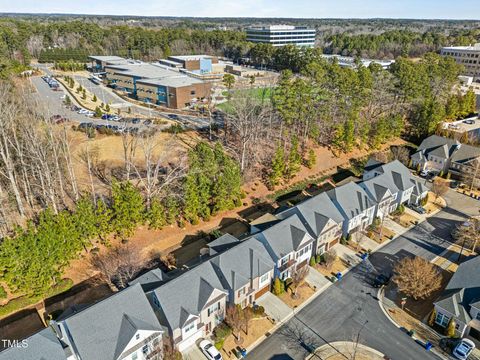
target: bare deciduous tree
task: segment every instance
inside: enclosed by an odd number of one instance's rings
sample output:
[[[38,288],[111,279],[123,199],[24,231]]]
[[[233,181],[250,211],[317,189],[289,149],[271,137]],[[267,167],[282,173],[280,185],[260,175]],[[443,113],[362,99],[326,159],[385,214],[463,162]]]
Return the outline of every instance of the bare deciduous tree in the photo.
[[[245,323],[244,312],[240,305],[236,305],[231,305],[227,307],[225,317],[225,321],[230,328],[231,328],[233,333],[235,337],[235,343],[240,344],[244,341],[240,333]]]
[[[443,196],[447,191],[448,191],[449,187],[448,181],[445,180],[439,177],[436,177],[433,182],[432,188],[432,192],[436,195],[435,201],[437,201],[439,197]]]
[[[475,159],[468,164],[464,164],[462,170],[462,180],[469,188],[471,192],[475,186],[476,186],[478,182],[480,185],[480,161],[479,159]]]
[[[433,292],[440,288],[442,280],[442,276],[436,268],[435,265],[420,257],[417,256],[413,258],[407,257],[399,261],[395,267],[393,281],[397,285],[399,290],[406,295],[416,300],[426,298]]]
[[[291,285],[290,283],[290,287],[292,294],[292,298],[298,298],[298,294],[297,291],[299,286],[304,282],[305,278],[308,274],[309,270],[309,266],[302,266],[304,267],[296,268],[291,277],[292,281]]]
[[[461,244],[467,248],[469,248],[471,252],[475,251],[480,240],[480,218],[471,218],[466,222],[457,226],[453,233],[453,236],[457,243]]]
[[[135,247],[131,247],[127,245],[118,245],[107,250],[106,253],[98,255],[93,255],[90,260],[90,264],[94,271],[98,271],[109,285],[111,288],[121,289],[125,288],[130,280],[138,273],[141,264],[139,250]]]

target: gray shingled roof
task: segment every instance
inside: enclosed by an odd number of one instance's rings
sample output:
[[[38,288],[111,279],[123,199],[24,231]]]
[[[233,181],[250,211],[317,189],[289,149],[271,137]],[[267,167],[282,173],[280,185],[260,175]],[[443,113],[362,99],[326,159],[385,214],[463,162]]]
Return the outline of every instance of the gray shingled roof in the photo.
[[[328,196],[332,199],[346,219],[352,219],[374,205],[373,201],[369,197],[365,190],[355,183],[352,182],[333,189],[327,192]]]
[[[372,158],[369,158],[366,164],[365,165],[364,170],[367,171],[371,171],[379,167],[384,164],[385,163],[383,163]]]
[[[31,336],[26,339],[28,346],[24,348],[22,347],[12,347],[0,352],[0,360],[66,360],[66,355],[64,350],[54,331],[50,328],[46,328]]]
[[[384,197],[388,190],[393,194],[399,190],[394,181],[390,173],[384,173],[371,179],[362,182],[360,185],[365,188],[367,192],[375,201],[380,202]]]
[[[294,214],[298,215],[300,219],[307,229],[312,237],[317,238],[323,231],[330,218],[339,225],[345,220],[343,216],[332,201],[325,192],[323,192],[301,203],[278,214],[277,213],[277,218],[284,219]]]
[[[480,256],[477,256],[460,264],[457,270],[453,275],[439,299],[435,304],[454,314],[467,324],[470,319],[468,313],[470,309],[470,304],[480,298]]]
[[[161,326],[142,289],[140,284],[135,284],[115,294],[64,320],[72,337],[77,350],[83,360],[114,360],[123,352],[125,347],[132,338],[134,333],[138,330],[162,331]]]
[[[252,237],[239,243],[231,249],[218,254],[207,261],[154,290],[166,321],[171,329],[182,327],[190,315],[197,316],[204,307],[215,289],[227,294],[231,291],[236,291],[248,283],[251,276],[256,277],[264,274],[273,269],[274,264],[264,245],[253,237]]]
[[[310,235],[297,214],[294,214],[289,217],[258,234],[253,235],[258,239],[264,243],[270,255],[275,262],[290,253],[298,250],[304,238],[308,242],[314,241]]]
[[[423,140],[418,149],[418,151],[421,151],[427,154],[432,153],[435,155],[445,157],[451,157],[451,161],[462,163],[467,162],[475,158],[480,157],[480,148],[464,144],[461,144],[456,140],[442,137],[435,135],[433,135]]]
[[[137,283],[141,284],[142,288],[146,292],[158,287],[169,280],[171,278],[159,268],[155,268],[139,276],[133,280],[129,282],[129,287]]]
[[[207,244],[207,245],[210,249],[212,254],[219,253],[223,252],[239,244],[239,240],[235,237],[227,233],[214,240]]]
[[[465,304],[464,300],[464,296],[465,290],[461,289],[459,290],[451,290],[445,291],[435,303],[438,306],[452,314],[459,320],[466,324],[471,320],[471,318],[466,308],[468,304]]]

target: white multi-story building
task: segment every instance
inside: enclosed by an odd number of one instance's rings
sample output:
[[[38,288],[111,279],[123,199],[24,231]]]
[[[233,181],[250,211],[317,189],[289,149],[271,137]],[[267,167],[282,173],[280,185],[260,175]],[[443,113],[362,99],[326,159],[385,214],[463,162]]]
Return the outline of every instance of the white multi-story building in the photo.
[[[475,78],[480,78],[480,43],[476,43],[475,45],[471,46],[463,46],[447,47],[443,47],[440,52],[442,56],[451,56],[455,59],[457,63],[463,65],[465,69],[462,75],[467,75],[472,76]]]
[[[247,41],[258,43],[269,43],[276,47],[288,45],[292,45],[310,47],[315,47],[316,31],[317,30],[305,27],[298,27],[286,25],[271,25],[273,26],[259,27],[254,27],[246,29],[247,35]]]

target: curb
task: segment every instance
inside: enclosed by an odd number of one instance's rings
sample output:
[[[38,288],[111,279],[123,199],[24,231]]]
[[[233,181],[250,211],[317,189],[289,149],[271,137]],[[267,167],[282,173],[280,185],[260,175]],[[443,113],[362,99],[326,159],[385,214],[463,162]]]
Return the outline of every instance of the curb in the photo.
[[[297,308],[293,309],[291,313],[283,319],[274,325],[274,327],[268,332],[270,336],[263,335],[246,348],[247,350],[247,354],[254,350],[257,346],[267,338],[273,335],[280,327],[294,316],[296,311],[300,311],[301,310],[319,296],[327,289],[335,283],[329,282],[324,286],[320,289]],[[414,227],[427,220],[425,217],[424,219],[406,229],[404,233],[398,234],[388,241],[385,241],[378,246],[372,253],[376,252],[402,235]],[[382,287],[377,294],[378,301],[380,308],[384,313],[389,321],[393,323],[397,328],[401,328],[400,327],[386,312],[381,304],[380,297],[380,292],[382,291],[383,287]],[[348,272],[362,263],[361,261],[343,271],[342,275],[346,275]],[[443,359],[448,359],[439,354],[432,348],[432,352],[438,356]],[[431,213],[429,217],[432,216],[441,211],[441,208],[435,212]]]
[[[386,309],[385,309],[383,305],[384,293],[384,288],[383,286],[377,291],[378,304],[381,310],[389,321],[395,326],[399,329],[404,328],[398,324],[388,313]],[[444,355],[438,351],[434,346],[430,351],[430,352],[434,354],[441,359],[448,360],[449,360],[449,357]],[[410,337],[416,342],[423,342],[419,338],[414,335]]]
[[[317,353],[323,350],[323,348],[330,348],[334,347],[338,348],[352,344],[352,342],[346,341],[335,341],[337,342],[332,342],[328,344],[323,345],[316,349],[314,353],[309,355],[304,359],[309,360],[315,358],[313,357],[317,357],[321,356]],[[359,343],[355,345],[361,349],[365,350],[381,358],[385,358],[385,354],[384,354],[377,350],[373,348],[367,346],[360,343]],[[329,355],[327,355],[328,359]]]

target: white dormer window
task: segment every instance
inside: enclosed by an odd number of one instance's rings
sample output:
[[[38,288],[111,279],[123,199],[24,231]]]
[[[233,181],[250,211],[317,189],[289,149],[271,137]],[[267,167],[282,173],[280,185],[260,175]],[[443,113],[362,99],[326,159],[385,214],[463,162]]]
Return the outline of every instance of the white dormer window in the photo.
[[[189,324],[183,328],[183,331],[186,336],[189,336],[191,334],[195,327],[195,321],[193,321],[193,322]]]
[[[137,333],[135,337],[137,341],[138,340],[140,339],[140,334]]]

